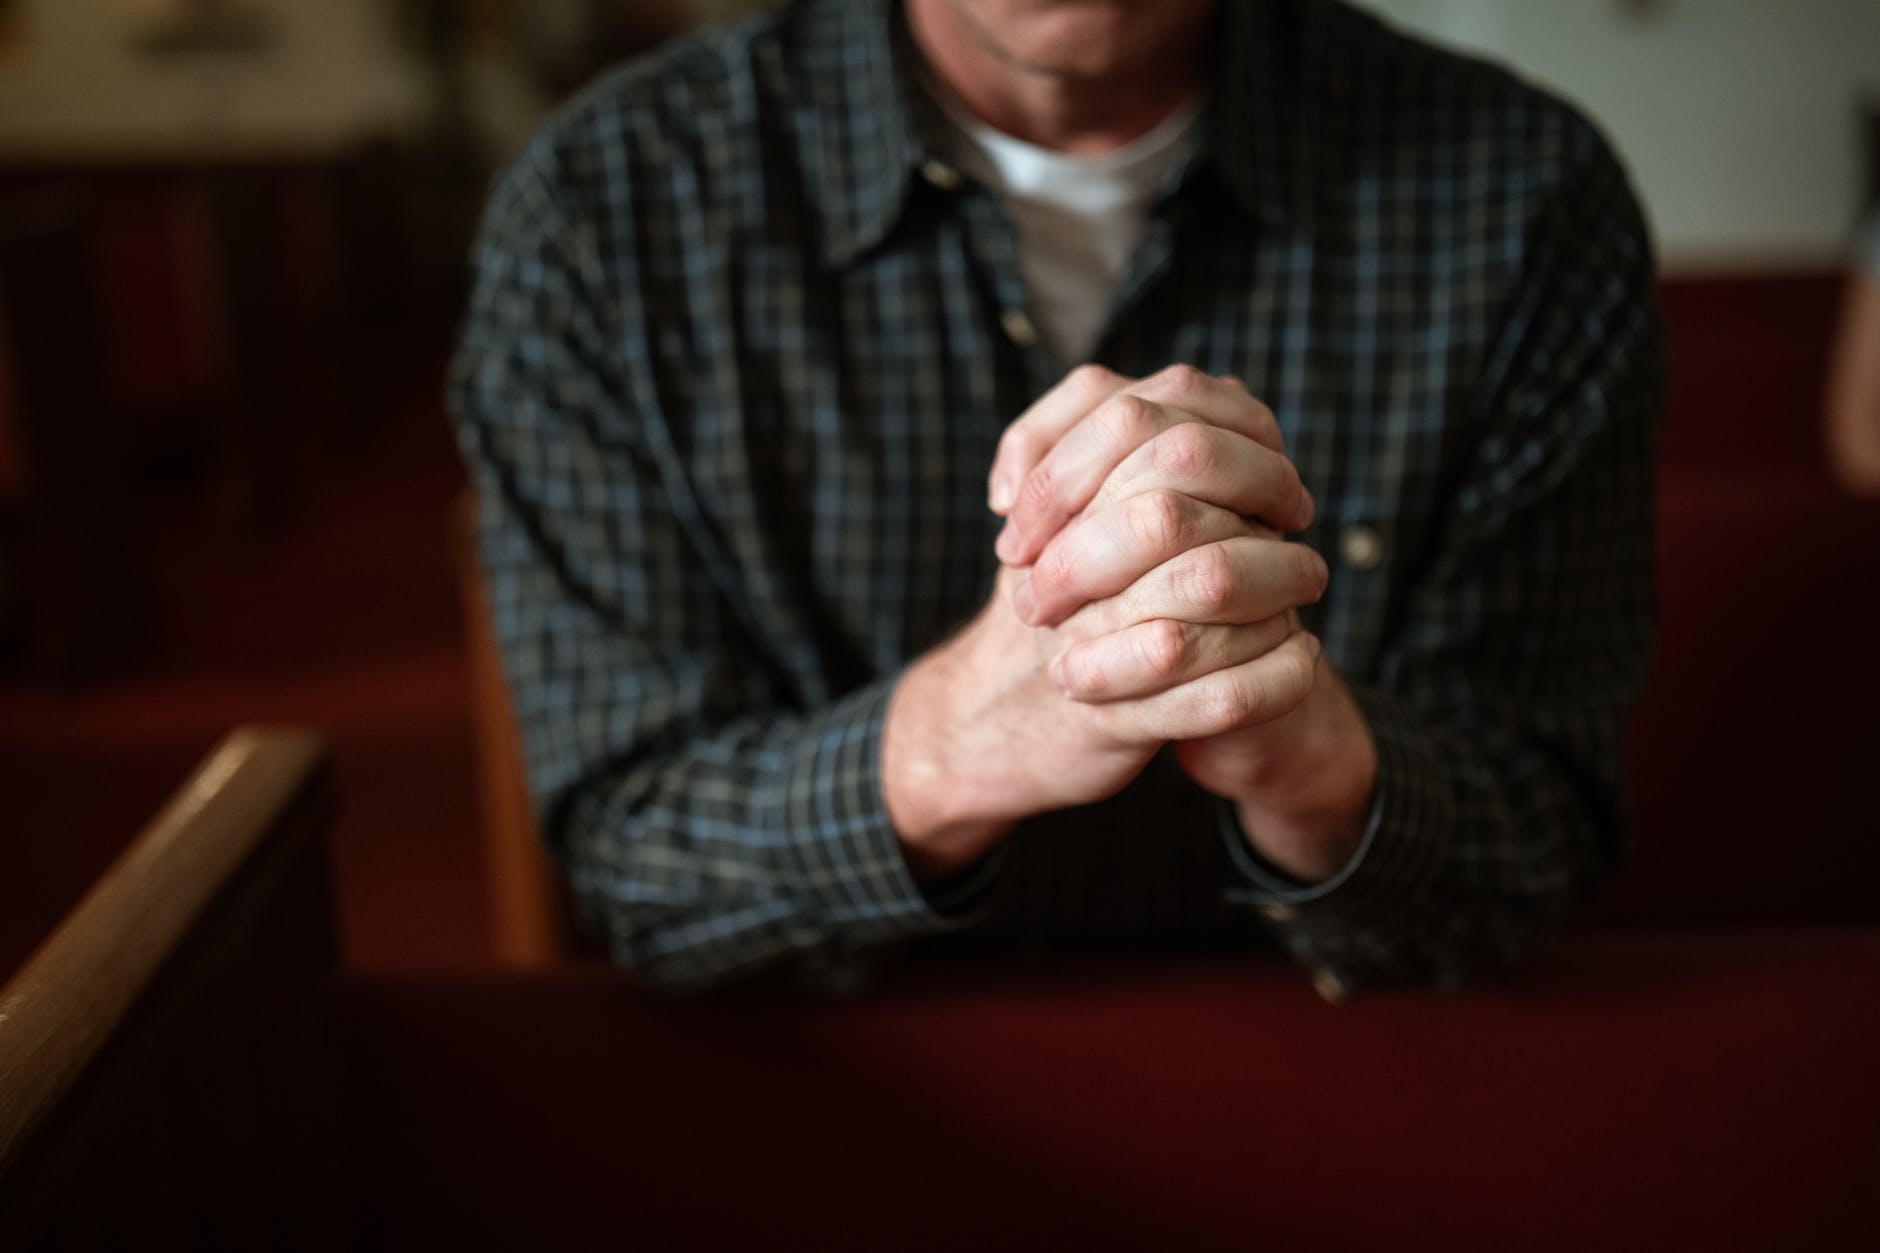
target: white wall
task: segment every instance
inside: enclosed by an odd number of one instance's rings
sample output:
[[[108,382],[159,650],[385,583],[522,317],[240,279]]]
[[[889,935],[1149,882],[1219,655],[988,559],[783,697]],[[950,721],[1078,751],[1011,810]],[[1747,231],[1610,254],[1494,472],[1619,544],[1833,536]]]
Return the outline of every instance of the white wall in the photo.
[[[398,53],[389,25],[389,0],[249,0],[270,18],[276,39],[264,52],[239,56],[147,56],[129,47],[129,37],[152,12],[154,0],[14,0],[16,42],[0,50],[0,152],[10,156],[92,150],[104,153],[329,146],[363,131],[408,123],[423,109],[422,81]]]
[[[1689,270],[1832,262],[1842,254],[1861,186],[1854,99],[1861,88],[1880,95],[1880,0],[1651,0],[1643,15],[1623,0],[1362,0],[1385,16],[1439,40],[1489,55],[1566,94],[1600,122],[1626,159],[1643,194],[1668,267]]]

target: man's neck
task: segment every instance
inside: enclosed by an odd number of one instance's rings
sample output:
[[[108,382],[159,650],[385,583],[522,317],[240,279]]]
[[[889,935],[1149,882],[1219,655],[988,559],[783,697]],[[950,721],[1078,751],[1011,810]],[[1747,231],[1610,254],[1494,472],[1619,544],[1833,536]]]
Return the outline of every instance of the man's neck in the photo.
[[[1007,134],[1042,147],[1076,155],[1098,155],[1119,149],[1154,129],[1194,95],[1203,80],[1204,28],[1197,28],[1167,55],[1149,56],[1098,74],[1058,72],[1005,56],[944,0],[910,0],[906,7],[910,30],[932,73],[974,116]]]

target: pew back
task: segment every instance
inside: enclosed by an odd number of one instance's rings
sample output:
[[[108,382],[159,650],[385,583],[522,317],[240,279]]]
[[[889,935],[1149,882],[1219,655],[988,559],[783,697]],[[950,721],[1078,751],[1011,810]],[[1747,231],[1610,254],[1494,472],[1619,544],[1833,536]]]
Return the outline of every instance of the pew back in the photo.
[[[298,732],[244,730],[225,740],[0,994],[0,1246],[7,1249],[238,1248],[332,1248],[345,1217],[334,1175],[337,1129],[325,1011],[335,949],[324,834],[332,812],[323,748],[315,737]]]

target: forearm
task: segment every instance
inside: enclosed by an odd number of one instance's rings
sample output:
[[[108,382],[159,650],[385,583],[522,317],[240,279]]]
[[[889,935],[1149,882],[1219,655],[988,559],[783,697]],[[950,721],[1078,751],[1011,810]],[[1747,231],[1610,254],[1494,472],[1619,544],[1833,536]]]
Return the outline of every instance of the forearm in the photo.
[[[996,721],[985,719],[974,702],[961,699],[975,669],[971,655],[975,643],[971,628],[913,663],[896,686],[884,717],[881,772],[883,801],[915,880],[927,886],[950,878],[994,846],[1010,829],[1018,815],[1010,813],[1011,794],[1001,794],[1000,780],[984,766],[1009,759],[1020,747],[1006,742]]]
[[[1361,684],[1351,689],[1371,728],[1377,754],[1376,787],[1357,850],[1330,879],[1308,883],[1260,856],[1242,831],[1231,832],[1244,881],[1229,894],[1263,913],[1288,951],[1344,989],[1397,984],[1453,985],[1518,963],[1530,955],[1613,864],[1619,840],[1613,771],[1622,703],[1583,707],[1524,726],[1515,719],[1436,715]]]
[[[880,748],[891,683],[882,680],[806,716],[779,710],[748,714],[657,757],[644,757],[612,772],[596,767],[567,790],[562,819],[549,830],[581,909],[602,933],[616,959],[649,983],[681,991],[721,984],[775,965],[823,967],[845,963],[861,950],[958,924],[927,900],[912,875],[881,795]]]
[[[1246,755],[1248,767],[1235,786],[1228,785],[1222,793],[1233,802],[1239,825],[1255,854],[1294,879],[1307,883],[1325,882],[1338,873],[1356,853],[1368,825],[1377,776],[1377,750],[1364,715],[1336,669],[1321,659],[1313,697],[1279,724],[1257,730],[1253,736],[1264,741]]]

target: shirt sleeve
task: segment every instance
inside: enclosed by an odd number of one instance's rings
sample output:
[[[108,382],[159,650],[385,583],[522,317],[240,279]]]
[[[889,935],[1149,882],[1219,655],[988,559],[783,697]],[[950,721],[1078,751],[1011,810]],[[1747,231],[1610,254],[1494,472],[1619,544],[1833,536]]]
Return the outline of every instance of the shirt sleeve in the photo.
[[[451,389],[461,441],[478,490],[482,548],[493,607],[543,835],[570,882],[578,908],[619,962],[650,984],[679,991],[723,983],[771,966],[837,977],[875,946],[960,924],[974,909],[974,881],[953,882],[931,902],[911,877],[881,796],[880,744],[893,675],[823,701],[807,702],[775,662],[779,644],[733,608],[689,529],[669,467],[632,402],[620,324],[649,314],[610,301],[597,234],[561,205],[556,181],[539,157],[526,158],[494,196],[477,250],[477,279]]]
[[[1601,140],[1585,128],[1580,159],[1536,221],[1522,275],[1478,393],[1479,431],[1439,526],[1432,558],[1413,586],[1372,681],[1351,683],[1378,747],[1378,771],[1372,813],[1358,853],[1337,877],[1310,887],[1289,880],[1256,858],[1228,808],[1224,823],[1239,877],[1229,897],[1263,912],[1280,938],[1334,997],[1371,984],[1453,984],[1526,958],[1615,863],[1621,844],[1619,768],[1623,725],[1648,669],[1654,631],[1652,483],[1664,355],[1651,296],[1653,269],[1645,227],[1623,174]]]

